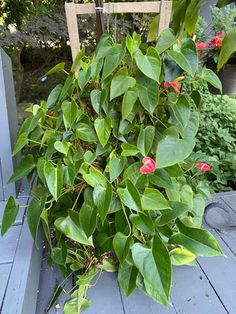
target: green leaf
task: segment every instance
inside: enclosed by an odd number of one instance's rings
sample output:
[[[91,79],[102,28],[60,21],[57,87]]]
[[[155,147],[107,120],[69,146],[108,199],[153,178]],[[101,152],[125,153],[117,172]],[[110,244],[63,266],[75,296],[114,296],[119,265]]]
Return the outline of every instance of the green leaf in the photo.
[[[176,39],[176,38],[172,30],[173,29],[168,28],[164,30],[163,30],[160,34],[157,40],[156,49],[157,50],[159,54],[163,53],[164,51],[168,49],[175,43]]]
[[[151,23],[149,27],[148,35],[147,40],[147,42],[152,42],[156,41],[158,34],[158,29],[160,17],[159,13],[158,16],[157,14]]]
[[[193,208],[193,191],[191,187],[192,186],[190,186],[186,184],[182,186],[180,193],[180,197],[182,202],[188,205],[190,210],[194,209]]]
[[[90,70],[88,69],[87,71],[81,70],[79,71],[77,80],[78,84],[79,87],[81,91],[83,91],[90,78]]]
[[[87,237],[90,237],[93,233],[96,227],[97,219],[97,212],[96,208],[94,208],[88,203],[84,202],[79,212],[79,219],[80,225]]]
[[[15,156],[24,146],[28,144],[27,134],[26,132],[22,132],[24,133],[19,134],[16,141],[13,151],[13,156]]]
[[[147,54],[145,55],[144,56],[140,50],[135,53],[135,60],[137,65],[139,69],[143,74],[157,82],[159,82],[159,80],[161,69],[161,60],[159,55],[157,51],[153,47],[149,47],[147,50]]]
[[[134,90],[129,90],[125,92],[122,103],[122,119],[126,119],[132,111],[135,103],[137,99],[138,96],[136,91]]]
[[[122,264],[125,260],[129,253],[131,244],[131,240],[129,236],[127,236],[120,232],[117,232],[114,237],[113,240],[113,247],[116,255],[120,263]]]
[[[116,75],[118,76],[114,76],[111,83],[110,94],[110,101],[115,98],[119,96],[124,94],[129,88],[133,88],[135,86],[136,82],[136,80],[132,77],[125,75]]]
[[[231,3],[235,2],[235,0],[218,0],[216,6],[220,8],[225,6]]]
[[[185,27],[187,31],[191,36],[195,30],[195,27],[199,16],[200,8],[205,1],[206,0],[192,0],[189,2],[187,2],[188,4],[187,10],[186,10],[184,22],[185,22]]]
[[[138,191],[131,181],[127,179],[126,182],[126,188],[119,188],[118,187],[117,192],[122,202],[129,208],[137,211],[141,211],[142,209],[141,201],[140,196]]]
[[[127,168],[126,168],[123,174],[123,178],[124,180],[128,179],[134,184],[136,184],[137,180],[141,177],[141,172],[140,174],[139,170],[141,166],[141,162],[137,162],[132,164]]]
[[[167,249],[157,234],[153,240],[152,248],[150,249],[139,243],[135,243],[132,248],[132,254],[134,262],[139,271],[142,275],[144,279],[144,283],[146,290],[147,294],[156,301],[164,305],[168,305],[171,285],[171,278],[172,274],[170,257]]]
[[[106,56],[103,68],[102,79],[104,80],[110,75],[111,75],[118,66],[123,58],[125,53],[125,49],[123,48],[121,44],[119,44],[115,43],[108,52]]]
[[[189,206],[185,204],[180,202],[169,201],[171,202],[169,202],[171,209],[166,210],[161,212],[161,216],[156,219],[155,224],[157,226],[163,226],[170,222],[170,221],[174,220],[179,217],[187,211],[189,210]]]
[[[183,95],[181,95],[178,99],[177,104],[173,103],[170,105],[173,112],[174,117],[178,122],[181,126],[183,128],[185,128],[187,125],[190,117],[191,111],[191,107],[189,102],[185,96]]]
[[[93,128],[89,125],[81,122],[82,123],[78,123],[76,130],[76,138],[78,138],[84,141],[89,142],[97,142],[97,137],[95,132]]]
[[[95,188],[99,185],[100,185],[105,188],[107,187],[107,181],[104,175],[96,168],[92,166],[91,166],[89,170],[89,174],[83,174],[83,177],[86,182],[91,186]]]
[[[109,166],[109,170],[110,182],[113,182],[115,179],[119,177],[119,176],[122,172],[124,168],[125,163],[125,159],[121,157],[119,157],[114,154],[113,153],[110,157]]]
[[[67,129],[71,129],[73,125],[73,124],[76,120],[78,115],[78,111],[77,104],[74,102],[64,101],[62,104],[61,109],[62,107],[63,117],[64,124],[66,128]]]
[[[111,131],[111,119],[108,115],[106,118],[100,118],[102,119],[97,118],[94,123],[94,126],[99,140],[103,147],[106,145],[109,139]]]
[[[190,138],[188,138],[180,139],[177,131],[174,127],[170,127],[164,132],[164,136],[162,140],[158,143],[156,155],[156,164],[157,168],[162,168],[174,165],[185,160],[191,153],[195,145],[195,143],[194,139]]]
[[[220,50],[220,54],[218,59],[217,70],[218,71],[227,63],[231,56],[236,50],[236,27],[234,27],[226,34],[223,40],[221,49]]]
[[[1,235],[3,236],[14,223],[18,213],[19,209],[19,205],[16,205],[14,198],[11,196],[10,196],[5,207],[5,208],[2,220],[1,229]]]
[[[180,131],[183,138],[194,138],[196,135],[198,131],[199,127],[199,119],[200,121],[199,113],[197,112],[191,112],[188,122],[184,129]]]
[[[135,228],[146,234],[151,235],[155,235],[155,227],[153,222],[150,216],[147,214],[140,212],[137,214],[131,214],[130,217],[132,224]]]
[[[87,237],[83,229],[78,225],[77,225],[69,216],[65,218],[63,217],[56,219],[55,223],[54,223],[56,228],[67,237],[73,241],[75,241],[82,244],[93,246],[93,242],[92,237]]]
[[[176,248],[170,251],[171,261],[172,265],[176,266],[180,266],[189,264],[190,263],[196,259],[196,255],[195,255],[189,251],[183,248]]]
[[[100,105],[101,97],[101,91],[100,91],[96,89],[95,89],[91,91],[90,96],[92,106],[94,110],[98,115],[100,111],[100,109],[101,103]]]
[[[27,220],[30,231],[34,239],[36,239],[38,229],[40,221],[40,217],[44,207],[46,199],[46,197],[44,197],[44,200],[39,200],[34,198],[30,203],[27,209]]]
[[[148,156],[149,152],[150,151],[152,147],[155,134],[155,130],[154,126],[147,126],[145,129],[141,128],[140,131],[137,141],[137,146],[142,154],[144,155],[142,156]]]
[[[192,74],[194,75],[198,69],[198,55],[196,49],[195,43],[190,39],[189,39],[194,45],[194,49],[189,48],[185,48],[181,50],[182,53],[188,62],[192,70]]]
[[[106,188],[103,187],[99,185],[100,186],[95,187],[95,188],[93,192],[93,199],[94,203],[97,207],[99,216],[101,220],[102,224],[104,223],[106,218],[109,211],[110,206],[112,197],[112,188],[109,182],[107,182],[107,184]]]
[[[222,84],[218,76],[211,70],[204,67],[201,74],[201,78],[209,83],[216,88],[220,90],[221,94],[222,92]]]
[[[140,151],[138,147],[134,145],[128,143],[124,143],[121,145],[122,151],[121,155],[124,156],[133,156],[137,155]]]
[[[10,178],[8,182],[9,183],[11,183],[19,180],[22,178],[26,177],[35,167],[34,159],[32,155],[28,155],[24,157],[20,160],[20,161],[15,170],[13,174]]]
[[[85,48],[83,47],[77,54],[75,59],[73,63],[71,68],[71,72],[75,72],[78,68],[80,60],[84,57],[85,53]]]
[[[143,195],[141,200],[142,202],[143,211],[144,210],[161,210],[165,209],[170,208],[170,206],[168,202],[164,196],[161,192],[153,188],[146,188]]]
[[[63,63],[60,63],[54,66],[54,67],[44,74],[44,76],[48,76],[55,73],[63,71],[65,67],[65,62],[61,62]]]
[[[157,83],[153,82],[146,86],[142,85],[138,85],[138,96],[141,103],[144,109],[145,109],[152,115],[155,109],[158,104],[159,96],[159,86]]]
[[[207,230],[195,228],[191,228],[186,226],[179,220],[177,220],[176,223],[178,227],[180,232],[175,234],[169,239],[169,243],[172,244],[180,245],[182,246],[194,254],[200,256],[217,256],[222,255],[222,252],[217,241]]]
[[[190,64],[186,58],[183,54],[183,53],[178,51],[174,51],[172,50],[167,52],[168,56],[181,68],[186,72],[192,76],[193,74],[192,68]]]
[[[59,162],[57,166],[55,168],[53,165],[50,161],[46,161],[44,165],[44,174],[48,188],[50,192],[55,199],[56,201],[61,195],[61,194],[63,183],[63,179],[62,164]]]
[[[136,280],[138,273],[138,272],[137,268],[132,265],[131,265],[125,261],[125,262],[119,265],[118,278],[118,283],[126,297],[130,296],[135,289],[136,287]]]
[[[70,144],[68,142],[62,141],[56,141],[54,144],[55,149],[59,152],[65,155],[67,155],[69,150]]]
[[[141,35],[136,33],[135,31],[132,36],[132,37],[128,34],[126,38],[126,46],[131,56],[133,56],[134,53],[138,50],[141,43]]]
[[[47,100],[47,109],[49,109],[53,107],[57,102],[59,98],[62,88],[63,87],[62,84],[58,84],[50,93]]]
[[[44,208],[40,216],[41,220],[42,220],[42,224],[44,232],[45,237],[50,246],[51,247],[52,247],[51,238],[50,229],[48,219],[48,212],[46,208]]]
[[[149,179],[150,183],[159,187],[167,188],[172,188],[172,181],[167,171],[163,169],[156,169],[154,174],[149,174]]]

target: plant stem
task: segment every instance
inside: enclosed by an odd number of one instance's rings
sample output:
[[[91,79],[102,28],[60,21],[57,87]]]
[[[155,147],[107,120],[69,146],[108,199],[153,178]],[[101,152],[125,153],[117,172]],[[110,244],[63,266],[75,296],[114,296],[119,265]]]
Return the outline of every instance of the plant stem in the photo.
[[[123,211],[129,227],[129,235],[128,235],[129,237],[132,233],[132,229],[128,218],[123,204],[121,201],[122,209]]]

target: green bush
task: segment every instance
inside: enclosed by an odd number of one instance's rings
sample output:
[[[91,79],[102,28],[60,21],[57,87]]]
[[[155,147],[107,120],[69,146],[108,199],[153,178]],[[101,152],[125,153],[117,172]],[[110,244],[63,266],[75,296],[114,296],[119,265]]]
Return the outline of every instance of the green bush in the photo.
[[[207,162],[213,166],[212,171],[206,174],[206,178],[210,181],[210,186],[217,192],[232,190],[236,190],[236,127],[235,129],[236,121],[236,99],[225,95],[213,95],[208,92],[203,95],[201,108],[199,108],[200,114],[200,125],[195,148],[196,153],[195,156],[197,160]]]
[[[93,276],[102,270],[118,271],[118,282],[124,294],[128,297],[137,287],[156,301],[164,305],[168,304],[172,277],[172,265],[193,264],[197,256],[215,256],[223,254],[216,240],[207,230],[201,227],[205,204],[204,199],[209,193],[204,183],[194,173],[200,173],[193,162],[191,166],[186,160],[192,153],[199,122],[199,116],[196,110],[196,90],[192,94],[182,91],[183,74],[187,73],[196,80],[204,78],[216,87],[221,88],[219,81],[213,72],[204,68],[197,74],[198,58],[195,44],[191,38],[177,39],[171,29],[165,29],[153,47],[141,42],[141,36],[134,33],[132,38],[129,34],[123,44],[117,43],[105,33],[91,58],[84,55],[84,49],[79,53],[64,84],[57,85],[50,94],[47,100],[31,107],[32,115],[25,120],[19,131],[13,155],[23,151],[24,155],[9,182],[16,181],[27,175],[38,182],[32,193],[32,199],[27,211],[27,219],[32,235],[36,236],[40,221],[51,251],[50,259],[59,265],[65,275],[77,271],[77,285],[70,301],[66,303],[64,314],[77,314],[89,304],[86,293]],[[5,209],[1,231],[4,235],[14,222],[19,208],[11,196]],[[53,68],[47,75],[64,70],[64,63]],[[78,77],[74,75],[80,63]]]

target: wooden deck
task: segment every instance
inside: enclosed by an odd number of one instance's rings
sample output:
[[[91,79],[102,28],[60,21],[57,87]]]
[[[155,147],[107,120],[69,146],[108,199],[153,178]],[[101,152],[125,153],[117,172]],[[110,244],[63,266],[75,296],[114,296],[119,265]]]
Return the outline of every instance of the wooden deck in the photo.
[[[16,220],[13,226],[2,239],[0,235],[0,314],[34,314],[37,301],[37,293],[39,281],[40,269],[42,254],[42,236],[39,240],[37,247],[36,247],[29,231],[25,217],[25,212],[29,199],[27,188],[21,190],[16,201],[20,205],[22,205]],[[0,203],[0,225],[6,202],[2,201]]]
[[[92,306],[83,312],[86,314],[175,314],[223,314],[225,313],[236,314],[236,303],[234,298],[236,297],[236,226],[236,192],[217,194],[214,198],[215,205],[209,211],[207,215],[207,219],[217,226],[217,229],[208,228],[217,238],[226,256],[227,257],[203,258],[199,258],[197,262],[197,267],[175,267],[173,277],[173,284],[171,298],[171,304],[166,309],[157,304],[149,298],[136,291],[130,298],[126,299],[121,292],[116,280],[116,274],[109,273],[104,273],[100,278],[95,286],[89,289],[88,296],[92,301]],[[44,314],[56,285],[63,281],[62,277],[58,271],[52,272],[48,267],[45,259],[43,260],[41,277],[39,289],[39,295],[36,314]],[[48,313],[53,314],[59,314],[63,313],[63,302],[69,297],[64,293],[55,304]],[[68,281],[66,289],[69,292],[73,284]]]

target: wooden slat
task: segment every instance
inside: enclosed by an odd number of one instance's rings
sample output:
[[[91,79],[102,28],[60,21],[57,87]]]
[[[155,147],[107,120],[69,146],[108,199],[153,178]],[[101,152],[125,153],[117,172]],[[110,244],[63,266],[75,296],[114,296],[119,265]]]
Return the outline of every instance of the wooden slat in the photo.
[[[14,262],[13,261],[20,235],[21,227],[22,226],[13,226],[2,238],[0,235],[0,262],[1,264]]]
[[[172,1],[153,1],[147,2],[128,2],[108,3],[104,3],[104,14],[110,14],[117,13],[115,14],[124,13],[159,13],[160,11],[159,33],[164,29],[168,27],[170,22],[172,6]],[[80,42],[78,24],[76,15],[95,14],[95,4],[84,4],[66,3],[65,6],[66,16],[68,28],[70,42],[72,53],[72,57],[74,61],[77,54],[80,50]]]
[[[213,313],[216,314],[223,314],[227,312],[221,303],[216,294],[205,275],[199,266],[195,267],[181,266],[183,267],[177,267],[174,269],[173,280],[173,285],[171,295],[173,304],[177,312],[177,313],[196,314],[202,313],[203,314]]]
[[[118,274],[112,273],[106,273],[104,272],[98,280],[95,286],[90,288],[87,295],[92,302],[92,306],[84,311],[84,314],[122,314],[128,314],[128,312],[124,312],[119,289],[116,278]]]
[[[125,297],[122,293],[122,298],[125,311],[125,313],[130,314],[142,314],[146,313],[153,314],[157,313],[160,314],[176,314],[175,308],[171,305],[170,305],[166,308],[157,303],[153,300],[139,291],[135,291],[129,298],[125,298]]]
[[[0,265],[0,283],[1,281],[0,288],[0,310],[2,305],[2,304],[5,292],[7,285],[8,280],[10,273],[12,264],[4,264],[4,265]]]
[[[236,257],[222,239],[220,234],[210,228],[210,231],[217,239],[226,257],[203,258],[199,258],[198,261],[200,266],[203,270],[212,285],[216,291],[219,297],[229,313],[236,313],[236,305],[235,301],[236,291]]]

